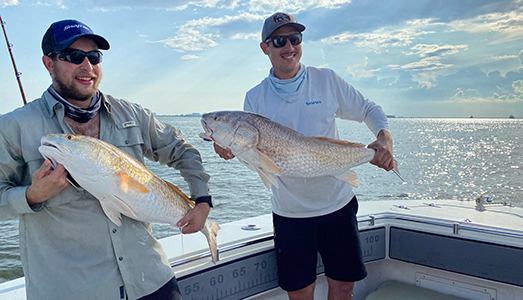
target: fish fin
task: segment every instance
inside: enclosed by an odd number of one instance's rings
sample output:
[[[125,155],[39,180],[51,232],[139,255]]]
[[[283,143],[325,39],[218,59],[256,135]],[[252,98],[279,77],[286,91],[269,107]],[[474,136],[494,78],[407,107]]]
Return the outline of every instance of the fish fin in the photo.
[[[278,188],[278,183],[276,179],[274,174],[281,174],[282,172],[279,168],[268,156],[257,150],[249,150],[241,153],[237,153],[236,157],[239,161],[250,169],[257,172],[262,180],[267,189],[271,190],[271,184]]]
[[[239,156],[236,156],[236,157],[239,161],[250,169],[254,171],[256,171],[256,168],[258,167],[255,166],[247,160],[246,160]]]
[[[324,137],[312,137],[315,139],[322,141],[340,145],[345,146],[349,146],[362,148],[366,146],[365,145],[361,143],[354,143],[347,141],[343,140],[335,139]]]
[[[184,193],[175,185],[165,180],[164,181],[165,183],[179,195],[192,207],[195,207],[195,203]]]
[[[257,169],[259,170],[256,170],[262,180],[262,181],[268,190],[271,190],[271,185],[274,185],[277,189],[279,186],[278,182],[277,180],[273,173],[266,172],[262,169]]]
[[[392,170],[403,182],[406,182],[402,177],[399,172],[398,165],[397,161],[395,159],[393,162],[393,166],[394,166]]]
[[[209,221],[207,221],[201,231],[205,236],[208,242],[209,247],[212,259],[212,261],[215,265],[218,260],[219,260],[218,253],[217,241],[216,239],[218,232],[221,228],[220,227],[217,223]]]
[[[279,168],[273,161],[270,157],[259,151],[257,151],[259,156],[259,165],[256,171],[257,171],[265,186],[271,191],[271,185],[273,185],[277,188],[279,187],[278,182],[274,174],[280,174],[283,172]]]
[[[117,173],[120,179],[119,186],[119,188],[125,193],[129,193],[127,192],[132,191],[144,194],[149,193],[149,190],[141,183],[135,179],[125,174],[121,173]]]
[[[113,223],[119,227],[121,226],[121,217],[122,219],[120,212],[108,208],[108,205],[103,205],[105,204],[101,203],[102,208],[105,214]]]
[[[105,214],[116,226],[121,226],[121,218],[122,220],[121,213],[126,212],[129,217],[137,219],[136,215],[130,207],[126,204],[124,200],[116,196],[112,196],[114,197],[114,201],[99,201]]]
[[[349,170],[349,171],[339,176],[337,176],[335,177],[342,181],[343,181],[357,188],[358,186],[357,179],[357,175],[355,171],[351,170]]]
[[[117,196],[113,196],[118,200],[114,202],[120,209],[120,211],[124,212],[130,215],[128,216],[135,219],[137,219],[138,218],[134,211],[132,209],[124,200]]]
[[[272,159],[263,153],[259,151],[257,151],[259,155],[259,157],[260,167],[264,170],[268,171],[268,172],[277,174],[281,174],[282,172],[279,168],[273,161]]]

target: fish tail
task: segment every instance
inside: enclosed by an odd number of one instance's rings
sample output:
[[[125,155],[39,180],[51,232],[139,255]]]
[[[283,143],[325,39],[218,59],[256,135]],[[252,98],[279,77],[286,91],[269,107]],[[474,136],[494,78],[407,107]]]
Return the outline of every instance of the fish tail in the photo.
[[[218,254],[217,242],[216,238],[218,233],[218,230],[220,230],[220,226],[216,223],[215,222],[207,221],[201,231],[205,236],[207,239],[212,258],[213,263],[216,264],[216,263],[219,259]]]
[[[404,182],[406,182],[402,177],[399,172],[398,165],[397,161],[395,159],[393,162],[394,165],[392,171]]]

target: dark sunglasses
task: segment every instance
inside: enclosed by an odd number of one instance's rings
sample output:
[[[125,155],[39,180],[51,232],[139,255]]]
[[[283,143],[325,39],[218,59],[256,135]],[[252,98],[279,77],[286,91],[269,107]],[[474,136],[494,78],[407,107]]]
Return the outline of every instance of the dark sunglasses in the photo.
[[[296,33],[291,35],[283,36],[278,36],[266,39],[265,42],[268,43],[272,41],[274,47],[276,48],[280,48],[285,46],[287,42],[287,40],[289,40],[291,44],[295,46],[301,44],[302,40],[302,33]]]
[[[99,64],[102,60],[103,55],[101,51],[97,50],[86,52],[76,49],[67,49],[58,53],[58,59],[62,61],[66,61],[78,65],[82,63],[87,56],[89,62],[93,65]]]

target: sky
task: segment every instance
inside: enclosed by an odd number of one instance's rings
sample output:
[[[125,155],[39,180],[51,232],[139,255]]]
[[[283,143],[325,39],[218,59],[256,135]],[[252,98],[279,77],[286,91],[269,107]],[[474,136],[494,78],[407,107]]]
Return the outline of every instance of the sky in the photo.
[[[291,1],[269,0],[45,0],[0,0],[0,11],[27,100],[31,101],[41,96],[52,82],[42,63],[41,40],[50,23],[63,19],[79,19],[109,41],[112,49],[104,51],[103,76],[100,90],[115,97],[138,103],[160,115],[202,113],[219,110],[241,110],[246,92],[264,79],[271,68],[269,58],[260,50],[261,30],[265,18],[278,11],[290,13],[307,27],[303,34],[303,55],[301,61],[304,65],[332,69],[368,98],[381,106],[386,114],[401,117],[454,117],[523,118],[523,0],[319,0]],[[3,38],[0,44],[0,115],[24,106],[7,46]]]

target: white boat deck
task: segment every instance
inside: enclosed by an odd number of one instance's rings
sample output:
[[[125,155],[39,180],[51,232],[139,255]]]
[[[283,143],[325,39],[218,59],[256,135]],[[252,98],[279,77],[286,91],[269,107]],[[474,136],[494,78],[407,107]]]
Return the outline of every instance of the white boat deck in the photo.
[[[505,300],[523,299],[523,218],[523,209],[501,205],[487,204],[484,210],[476,208],[476,203],[451,200],[408,200],[404,201],[383,201],[361,202],[358,216],[363,250],[369,277],[356,284],[355,299],[363,299],[385,282],[392,280],[466,299]],[[287,299],[286,295],[277,285],[272,237],[272,220],[270,214],[220,225],[218,240],[220,251],[220,260],[215,266],[211,261],[206,240],[202,234],[172,236],[161,240],[164,249],[171,261],[183,295],[187,299]],[[25,284],[23,278],[0,284],[0,299],[25,299]],[[326,299],[327,291],[325,278],[321,275],[322,267],[319,261],[318,268],[318,278],[315,299]],[[441,255],[431,254],[430,242],[434,239],[435,247],[439,245],[448,246],[442,249]],[[460,258],[464,263],[453,261],[453,256]],[[468,256],[472,261],[465,261]]]

